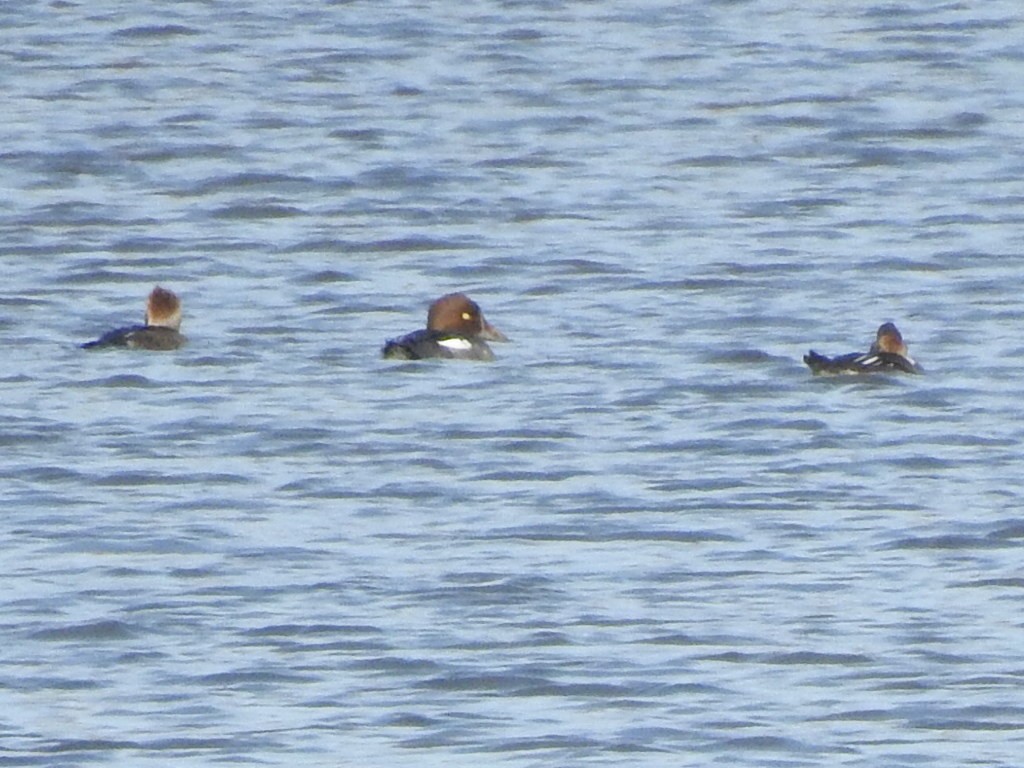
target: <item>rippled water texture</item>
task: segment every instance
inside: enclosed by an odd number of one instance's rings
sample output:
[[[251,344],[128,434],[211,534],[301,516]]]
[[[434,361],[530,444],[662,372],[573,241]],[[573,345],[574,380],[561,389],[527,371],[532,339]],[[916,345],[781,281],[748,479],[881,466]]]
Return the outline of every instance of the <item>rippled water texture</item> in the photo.
[[[1024,755],[1021,425],[1024,14],[1018,2],[837,4],[779,2],[571,3],[78,3],[2,5],[0,289],[0,475],[3,650],[0,654],[0,761],[7,765],[243,765],[1020,766]],[[495,364],[396,363],[378,358],[383,341],[422,326],[430,299],[466,290],[513,343],[497,346]],[[189,346],[177,353],[84,352],[76,344],[142,318],[144,296],[158,283],[182,295]],[[812,378],[800,356],[864,350],[883,320],[899,325],[925,377]]]

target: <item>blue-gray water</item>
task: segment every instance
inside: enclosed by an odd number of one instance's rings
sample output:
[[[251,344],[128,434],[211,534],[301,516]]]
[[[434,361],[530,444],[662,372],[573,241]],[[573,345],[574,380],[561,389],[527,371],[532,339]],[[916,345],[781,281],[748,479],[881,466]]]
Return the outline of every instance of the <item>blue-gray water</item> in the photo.
[[[629,3],[118,2],[5,3],[0,10],[0,265],[0,392],[1,618],[0,761],[3,765],[538,766],[1020,766],[1024,756],[1024,485],[1021,468],[1024,293],[1024,14],[1017,0],[964,3],[633,2]],[[494,364],[394,364],[378,359],[381,342],[422,325],[429,300],[464,289],[511,338]],[[85,353],[76,344],[141,318],[145,294],[158,282],[183,296],[190,346],[175,354]],[[799,361],[809,346],[830,354],[864,349],[881,321],[896,321],[927,376],[815,380]]]

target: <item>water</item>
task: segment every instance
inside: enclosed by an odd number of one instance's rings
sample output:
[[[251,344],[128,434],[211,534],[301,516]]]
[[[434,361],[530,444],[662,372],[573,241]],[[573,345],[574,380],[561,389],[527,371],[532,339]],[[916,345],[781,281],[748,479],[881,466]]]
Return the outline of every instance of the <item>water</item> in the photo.
[[[0,654],[0,757],[6,765],[510,765],[1021,765],[1021,383],[1024,18],[1016,2],[914,3],[811,8],[795,3],[472,4],[230,4],[8,3],[0,12],[3,169],[0,415],[4,651]],[[397,364],[377,359],[382,341],[421,326],[429,300],[457,288],[477,298],[491,321],[512,338],[495,364]],[[84,353],[74,345],[141,317],[144,295],[159,282],[183,296],[190,346],[176,354]],[[855,380],[815,380],[799,360],[809,346],[830,354],[865,348],[881,321],[896,321],[928,376]]]

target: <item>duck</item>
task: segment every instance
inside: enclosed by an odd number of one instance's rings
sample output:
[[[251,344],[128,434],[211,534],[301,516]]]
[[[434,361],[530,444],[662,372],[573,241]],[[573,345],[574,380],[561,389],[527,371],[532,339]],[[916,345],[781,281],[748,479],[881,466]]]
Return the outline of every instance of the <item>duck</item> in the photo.
[[[186,343],[186,337],[179,332],[182,317],[181,302],[175,293],[156,285],[148,296],[144,324],[115,329],[104,334],[99,338],[81,345],[82,349],[127,348],[161,351],[176,350]]]
[[[496,357],[487,342],[508,342],[508,338],[486,320],[479,305],[462,292],[445,294],[430,304],[427,319],[427,327],[387,341],[382,349],[382,355],[384,359],[415,360],[434,358],[485,361],[493,361]]]
[[[830,358],[811,350],[802,358],[814,374],[829,375],[848,374],[852,375],[885,372],[901,372],[920,375],[924,371],[909,354],[907,345],[894,323],[886,322],[878,328],[875,340],[867,353],[851,353]]]

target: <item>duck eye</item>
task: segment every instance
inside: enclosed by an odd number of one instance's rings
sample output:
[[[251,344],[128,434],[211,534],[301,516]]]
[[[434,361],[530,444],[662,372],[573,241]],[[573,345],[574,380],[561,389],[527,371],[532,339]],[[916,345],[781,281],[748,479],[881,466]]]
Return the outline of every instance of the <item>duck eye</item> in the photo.
[[[467,312],[463,312],[461,316],[463,320],[467,320],[467,321],[472,319],[472,317],[471,313]]]

